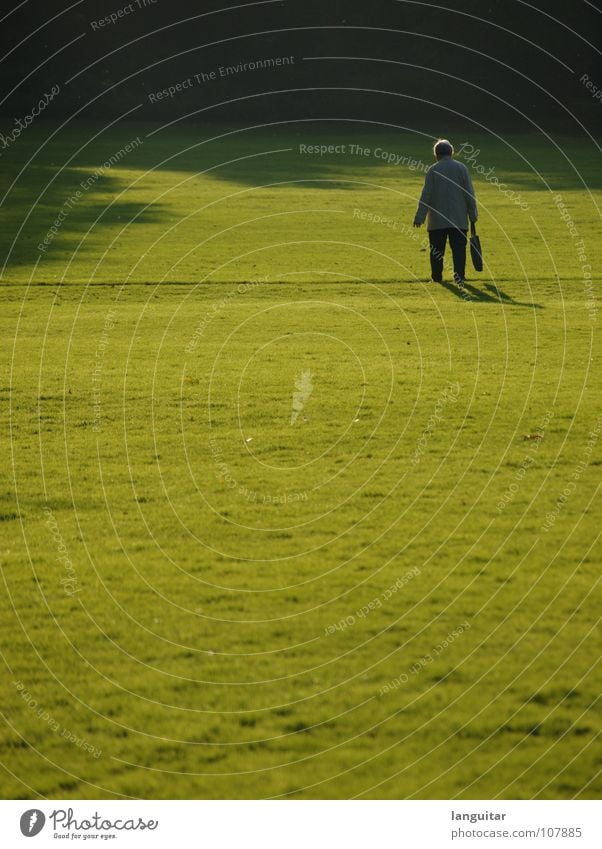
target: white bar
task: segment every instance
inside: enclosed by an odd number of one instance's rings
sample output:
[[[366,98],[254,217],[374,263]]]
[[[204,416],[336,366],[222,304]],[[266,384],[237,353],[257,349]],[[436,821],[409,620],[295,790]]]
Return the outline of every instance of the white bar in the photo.
[[[78,845],[133,847],[232,849],[340,849],[368,849],[372,847],[387,849],[445,849],[449,847],[508,849],[558,849],[599,849],[602,845],[602,803],[595,801],[197,801],[25,801],[0,801],[0,840],[3,848]],[[131,830],[97,829],[104,819],[110,826],[129,819],[137,825],[140,820],[157,822],[156,828]],[[22,816],[33,809],[37,811],[32,824],[32,813],[24,818],[24,827],[36,831],[43,821],[41,832],[25,837],[20,829]],[[534,832],[534,836],[494,837],[489,832],[508,831],[510,835],[527,830]],[[460,830],[473,836],[461,838],[451,834]],[[68,810],[72,812],[70,826]]]

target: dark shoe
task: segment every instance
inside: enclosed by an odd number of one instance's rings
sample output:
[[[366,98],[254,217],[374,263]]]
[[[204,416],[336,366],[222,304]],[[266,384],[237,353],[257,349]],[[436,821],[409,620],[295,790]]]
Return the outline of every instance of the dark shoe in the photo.
[[[434,277],[434,276],[431,278],[433,283],[442,283],[442,277]]]
[[[461,285],[465,283],[465,279],[464,277],[460,277],[458,274],[454,273],[454,282],[459,285]]]

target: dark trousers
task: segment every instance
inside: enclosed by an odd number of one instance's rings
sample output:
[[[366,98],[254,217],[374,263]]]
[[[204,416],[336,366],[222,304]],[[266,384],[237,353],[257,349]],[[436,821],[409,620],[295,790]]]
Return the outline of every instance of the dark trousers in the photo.
[[[431,272],[434,280],[441,281],[443,270],[443,261],[447,239],[449,238],[453,259],[454,275],[457,279],[464,280],[466,260],[467,230],[462,230],[455,228],[443,228],[429,231],[430,253]]]

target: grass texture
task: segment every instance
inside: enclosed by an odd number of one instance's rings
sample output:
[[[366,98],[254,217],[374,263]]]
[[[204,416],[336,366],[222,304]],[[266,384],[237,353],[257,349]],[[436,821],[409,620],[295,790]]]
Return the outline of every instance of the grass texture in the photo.
[[[0,787],[8,798],[588,798],[599,792],[597,639],[602,402],[600,388],[599,298],[601,166],[576,139],[455,135],[478,192],[485,270],[462,286],[429,283],[425,233],[410,226],[429,158],[429,137],[328,122],[264,128],[49,125],[37,124],[0,161],[6,193],[2,206],[2,336],[1,643],[3,673]]]

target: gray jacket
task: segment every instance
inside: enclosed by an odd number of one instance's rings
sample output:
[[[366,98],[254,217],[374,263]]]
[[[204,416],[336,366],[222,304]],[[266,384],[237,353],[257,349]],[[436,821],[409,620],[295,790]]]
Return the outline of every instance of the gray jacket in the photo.
[[[478,219],[476,200],[469,171],[464,164],[448,156],[442,158],[429,168],[426,174],[425,181],[414,223],[422,224],[428,216],[427,229],[432,230],[452,227],[467,230],[467,216],[472,223]]]

